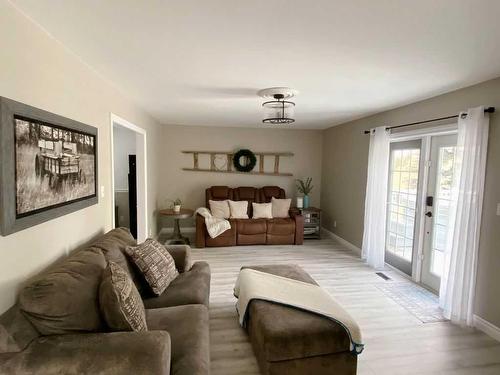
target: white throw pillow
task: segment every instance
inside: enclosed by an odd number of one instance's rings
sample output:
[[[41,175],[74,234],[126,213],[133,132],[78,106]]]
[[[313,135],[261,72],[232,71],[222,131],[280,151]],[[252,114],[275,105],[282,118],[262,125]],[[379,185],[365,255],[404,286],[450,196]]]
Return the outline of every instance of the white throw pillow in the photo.
[[[269,218],[269,219],[273,218],[272,213],[272,203],[252,203],[253,211],[253,217],[251,217],[255,219],[260,218]]]
[[[289,211],[291,203],[291,199],[290,198],[286,199],[277,199],[273,197],[272,198],[271,202],[272,204],[272,214],[273,218],[288,218],[289,216]]]
[[[230,210],[228,202],[228,200],[219,201],[209,200],[210,211],[211,211],[212,216],[216,218],[227,219],[230,217]]]
[[[230,218],[241,219],[247,219],[249,218],[247,213],[248,209],[248,201],[244,200],[245,201],[235,201],[229,200],[228,203],[229,203],[230,211]]]

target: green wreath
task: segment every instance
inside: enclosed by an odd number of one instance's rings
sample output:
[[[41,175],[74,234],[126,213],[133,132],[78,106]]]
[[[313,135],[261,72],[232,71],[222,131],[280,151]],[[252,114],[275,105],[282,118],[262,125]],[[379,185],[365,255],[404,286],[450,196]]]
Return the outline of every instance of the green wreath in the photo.
[[[233,164],[236,170],[240,172],[248,172],[252,171],[256,164],[257,159],[256,158],[255,154],[251,151],[247,149],[241,149],[235,153],[233,157]],[[247,163],[244,165],[240,164],[240,160],[243,156],[247,159]]]

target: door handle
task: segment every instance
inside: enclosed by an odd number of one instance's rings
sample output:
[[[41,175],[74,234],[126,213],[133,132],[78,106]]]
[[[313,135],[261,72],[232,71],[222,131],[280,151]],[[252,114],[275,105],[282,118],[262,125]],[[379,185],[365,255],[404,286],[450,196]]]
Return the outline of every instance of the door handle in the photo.
[[[433,206],[433,196],[427,196],[426,199],[426,206],[431,207]]]
[[[432,212],[429,211],[425,213],[426,216],[430,218],[433,216]]]

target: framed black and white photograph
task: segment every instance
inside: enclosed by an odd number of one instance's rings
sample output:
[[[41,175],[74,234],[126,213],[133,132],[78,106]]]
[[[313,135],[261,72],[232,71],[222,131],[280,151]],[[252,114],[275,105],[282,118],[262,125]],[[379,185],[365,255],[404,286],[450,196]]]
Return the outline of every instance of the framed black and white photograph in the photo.
[[[5,98],[0,98],[2,149],[1,178],[1,205],[2,235],[6,235],[14,232],[97,203],[97,129],[93,127]]]

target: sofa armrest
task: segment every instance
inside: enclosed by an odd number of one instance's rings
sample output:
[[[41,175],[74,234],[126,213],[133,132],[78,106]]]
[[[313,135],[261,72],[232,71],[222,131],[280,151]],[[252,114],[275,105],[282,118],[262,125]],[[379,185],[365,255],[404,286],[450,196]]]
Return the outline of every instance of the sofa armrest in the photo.
[[[304,236],[304,219],[303,215],[301,215],[299,210],[295,209],[291,209],[289,212],[290,217],[295,220],[295,245],[299,245],[303,244]]]
[[[170,374],[171,356],[171,346],[170,335],[165,331],[151,331],[147,332],[122,332],[60,335],[46,336],[36,339],[23,351],[0,363],[0,373],[33,374],[37,373],[50,374],[161,374],[166,375]]]
[[[196,247],[199,248],[204,248],[206,245],[206,237],[207,233],[205,221],[204,217],[197,213],[196,218]]]
[[[191,258],[191,250],[189,245],[165,245],[167,250],[173,258],[177,269],[181,273],[191,270],[192,265]]]

